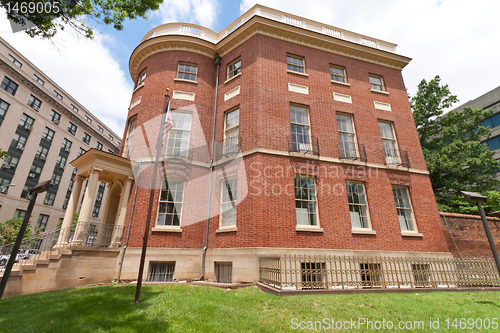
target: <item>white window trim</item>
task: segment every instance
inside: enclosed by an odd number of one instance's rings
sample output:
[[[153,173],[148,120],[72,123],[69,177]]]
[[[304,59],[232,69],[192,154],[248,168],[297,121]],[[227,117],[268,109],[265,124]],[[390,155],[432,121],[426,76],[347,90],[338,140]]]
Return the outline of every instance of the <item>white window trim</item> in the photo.
[[[369,74],[369,79],[368,83],[370,84],[370,90],[374,92],[383,93],[389,94],[386,91],[385,80],[384,82],[383,76],[375,74]],[[381,91],[377,90],[371,88],[372,83],[370,81],[370,77],[379,78],[381,80],[382,84],[382,89]]]
[[[364,187],[363,188],[366,204],[366,215],[368,224],[368,228],[356,228],[352,227],[352,222],[351,225],[351,232],[354,234],[373,234],[377,233],[373,230],[371,222],[370,212],[367,193],[365,182],[361,181],[346,179],[346,184],[347,186],[347,182],[353,183],[360,184]],[[350,204],[348,200],[348,208],[349,208]],[[350,215],[350,209],[349,209],[348,209],[348,210]]]
[[[191,133],[193,122],[192,112],[180,109],[175,109],[177,110],[171,110],[173,117],[173,113],[182,113],[191,114],[191,119],[189,131],[189,137],[187,142],[188,150],[188,155],[189,153],[189,147],[191,140]],[[169,137],[170,139],[170,134],[172,131],[173,130],[179,130],[174,127],[173,127],[169,130],[165,145],[165,152],[164,156],[165,158],[169,158],[169,156],[166,156],[166,151],[169,147],[168,148]],[[182,131],[187,131],[183,129],[182,129]]]
[[[155,223],[153,229],[152,227],[152,231],[173,232],[182,232],[182,215],[184,208],[184,198],[186,187],[186,181],[187,180],[174,178],[169,180],[174,181],[179,181],[184,183],[184,188],[183,192],[182,205],[181,211],[179,214],[179,226],[161,225],[157,225],[159,213],[160,201],[162,188],[160,188],[160,190],[158,194],[157,206]],[[161,181],[168,181],[166,178]]]
[[[346,68],[342,66],[330,64],[329,67],[330,68],[334,67],[333,68],[341,69],[345,72],[344,73],[345,82],[341,82],[334,80],[331,79],[331,82],[336,83],[343,84],[341,85],[346,85],[350,86],[350,84],[346,81],[348,81],[347,76]],[[331,70],[330,69],[330,79],[332,75]],[[337,74],[336,76],[338,76]]]
[[[383,123],[387,123],[391,125],[391,129],[393,134],[394,139],[393,140],[395,143],[395,148],[399,153],[399,147],[397,139],[393,122],[389,121],[381,120],[379,118],[378,123],[382,122]],[[380,135],[382,142],[382,147],[384,154],[384,160],[387,165],[389,166],[391,165],[387,164],[387,156],[385,156],[385,149],[383,143],[384,140],[389,140],[391,139],[384,138]],[[398,163],[401,163],[401,155],[400,157],[398,153]]]
[[[237,231],[237,209],[236,212],[236,223],[235,225],[227,226],[222,226],[222,217],[223,209],[222,205],[223,203],[222,201],[225,182],[234,179],[238,180],[238,176],[231,176],[233,177],[228,177],[221,179],[220,183],[221,185],[220,195],[219,216],[219,227],[216,231],[216,233]],[[238,205],[237,200],[233,201],[236,207]],[[237,188],[238,190],[238,186],[237,184]]]
[[[294,174],[293,182],[294,188],[294,193],[295,191],[295,177],[298,176],[304,178],[312,178],[314,179],[315,193],[315,207],[316,219],[317,225],[298,225],[295,217],[295,220],[296,231],[317,232],[322,232],[324,231],[320,224],[319,212],[319,208],[317,190],[317,178],[318,177],[309,175],[301,174]],[[294,203],[296,202],[295,193],[294,195]],[[296,216],[296,208],[295,210],[295,216]]]
[[[286,61],[287,67],[287,72],[301,75],[305,76],[309,76],[308,75],[306,72],[306,70],[305,57],[300,56],[288,53],[287,52],[286,56],[295,57],[293,58],[301,59],[303,62],[303,66],[302,66],[304,71],[303,72],[299,72],[291,70],[288,69],[288,60]],[[294,66],[301,67],[296,65],[291,64],[293,66]]]
[[[174,81],[187,82],[197,84],[198,72],[198,65],[196,64],[185,62],[179,62],[178,64],[176,76],[174,79]],[[196,79],[194,80],[182,79],[177,77],[179,73],[179,67],[181,64],[196,67],[196,75],[195,73]]]
[[[231,65],[236,63],[239,61],[241,62],[241,57],[239,57],[227,64],[226,69],[226,75],[227,81],[226,79],[225,83],[241,75],[242,71],[241,63],[240,65],[239,69],[240,69],[239,73],[236,74],[230,78],[229,77],[229,72],[230,74],[229,68]]]
[[[402,188],[406,189],[410,206],[412,221],[415,230],[409,231],[411,230],[401,230],[401,228],[399,220],[399,216],[397,215],[397,211],[398,207],[396,205],[396,215],[398,216],[398,220],[397,220],[400,231],[402,236],[410,236],[421,237],[424,235],[420,233],[419,233],[414,213],[414,209],[412,203],[411,194],[408,186],[403,186],[391,184],[391,191],[393,187],[394,188]],[[393,201],[394,199],[394,194],[393,196]]]
[[[313,146],[311,130],[311,124],[310,111],[309,106],[294,103],[290,103],[289,106],[290,108],[292,105],[300,107],[304,107],[307,109],[308,125],[306,125],[298,123],[293,123],[291,120],[290,114],[290,110],[289,109],[290,124],[293,124],[303,126],[307,126],[308,128],[308,134],[310,141],[309,146],[309,150],[311,151],[313,150]],[[293,154],[298,154],[301,156],[305,155],[304,154],[300,152],[293,152]],[[290,140],[292,140],[292,135],[291,128],[290,126],[290,131],[291,137],[290,135]],[[293,146],[293,141],[292,144]]]
[[[342,133],[354,134],[354,141],[357,157],[359,160],[360,156],[359,149],[358,145],[356,129],[355,130],[354,116],[351,114],[347,113],[337,112],[336,115],[346,116],[350,118],[353,130],[353,132],[352,133],[341,131],[338,128],[338,124],[337,122],[337,127],[339,134]],[[339,137],[339,143],[341,142],[340,139],[340,134]],[[342,160],[342,155],[340,157]]]
[[[238,143],[239,141],[239,130],[240,124],[239,119],[241,112],[239,105],[229,110],[224,113],[224,133],[223,138],[224,142],[226,142],[227,136],[227,132],[236,128],[238,128]],[[238,119],[238,125],[235,126],[228,129],[226,126],[227,124],[227,116],[232,112],[237,110],[239,110]]]

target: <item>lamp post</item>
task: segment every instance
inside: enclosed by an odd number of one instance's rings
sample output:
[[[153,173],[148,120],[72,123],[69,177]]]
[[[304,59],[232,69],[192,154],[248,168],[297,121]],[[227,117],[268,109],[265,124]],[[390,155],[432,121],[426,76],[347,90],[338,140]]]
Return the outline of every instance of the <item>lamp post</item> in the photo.
[[[475,192],[460,191],[467,201],[477,203],[477,204],[482,221],[490,246],[492,252],[494,257],[498,272],[500,273],[500,261],[499,257],[493,237],[490,229],[483,209],[481,203],[486,202],[487,197],[481,195]]]
[[[15,243],[8,262],[3,275],[2,279],[0,283],[0,299],[2,298],[4,290],[6,286],[10,273],[15,262],[20,245],[28,224],[33,208],[35,204],[38,193],[46,192],[49,188],[51,180],[47,180],[38,184],[33,188],[29,190],[32,195],[20,229]]]

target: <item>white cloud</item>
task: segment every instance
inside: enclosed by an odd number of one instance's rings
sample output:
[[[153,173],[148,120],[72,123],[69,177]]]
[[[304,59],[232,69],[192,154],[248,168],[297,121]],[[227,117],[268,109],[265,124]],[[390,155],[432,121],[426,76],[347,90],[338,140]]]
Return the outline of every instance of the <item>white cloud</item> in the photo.
[[[106,46],[115,42],[109,37],[98,34],[93,41],[78,36],[69,28],[58,33],[54,39],[54,44],[50,41],[30,37],[23,32],[14,34],[5,32],[10,30],[8,19],[0,19],[0,36],[15,48],[56,83],[121,137],[123,130],[133,87],[126,80],[126,74],[119,66],[118,62],[114,59]],[[5,13],[0,13],[0,17],[6,17]]]
[[[160,6],[159,14],[162,16],[162,23],[177,22],[184,22],[195,23],[208,28],[213,29],[215,25],[217,16],[218,4],[217,0],[171,0],[167,1],[164,1]]]
[[[404,80],[410,94],[415,94],[418,83],[424,78],[429,81],[436,75],[440,75],[443,83],[448,84],[452,93],[458,96],[460,104],[477,97],[500,85],[498,78],[500,74],[500,62],[498,58],[500,47],[498,42],[500,2],[493,0],[476,1],[460,0],[431,0],[409,1],[386,0],[372,1],[353,0],[349,1],[331,0],[313,0],[307,2],[307,7],[302,0],[259,0],[260,4],[320,22],[398,44],[397,53],[407,56],[413,59],[403,71]],[[240,7],[241,13],[252,7],[257,2],[253,0],[242,0]]]

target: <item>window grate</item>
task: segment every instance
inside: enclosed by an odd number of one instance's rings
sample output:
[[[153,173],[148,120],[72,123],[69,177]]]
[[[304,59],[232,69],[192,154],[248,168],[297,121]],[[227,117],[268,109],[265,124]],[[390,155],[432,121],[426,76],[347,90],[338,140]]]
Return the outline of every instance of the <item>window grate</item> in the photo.
[[[232,283],[232,262],[215,262],[215,268],[216,282],[219,283]]]
[[[151,262],[150,267],[148,279],[149,282],[172,282],[175,268],[175,262]]]

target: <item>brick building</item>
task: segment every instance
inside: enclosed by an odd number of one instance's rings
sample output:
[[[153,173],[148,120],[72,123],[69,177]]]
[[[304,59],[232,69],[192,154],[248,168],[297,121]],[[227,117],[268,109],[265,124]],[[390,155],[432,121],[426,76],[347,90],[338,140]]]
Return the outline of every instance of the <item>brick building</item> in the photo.
[[[396,54],[396,45],[261,6],[257,4],[220,33],[193,24],[171,23],[156,27],[147,33],[130,58],[130,73],[135,82],[122,145],[122,156],[133,161],[137,193],[129,196],[125,216],[120,218],[127,231],[130,220],[130,237],[123,264],[122,278],[136,279],[148,207],[152,169],[146,165],[154,158],[153,149],[164,105],[165,88],[169,88],[173,127],[168,134],[160,175],[156,184],[144,279],[196,279],[202,276],[209,280],[238,282],[258,280],[259,254],[285,254],[426,257],[448,258],[452,256],[448,248],[416,131],[401,72],[411,59]],[[211,155],[214,168],[211,174]]]

